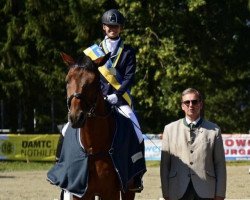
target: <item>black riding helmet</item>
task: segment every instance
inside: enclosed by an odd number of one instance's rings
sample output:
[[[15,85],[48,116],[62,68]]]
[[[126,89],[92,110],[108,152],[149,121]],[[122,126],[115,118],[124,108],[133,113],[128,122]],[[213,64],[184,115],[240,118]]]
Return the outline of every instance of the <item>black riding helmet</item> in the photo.
[[[124,21],[125,21],[124,17],[119,11],[115,9],[112,9],[107,11],[103,14],[102,18],[102,22],[103,24],[112,25],[119,25],[123,26],[124,25]]]

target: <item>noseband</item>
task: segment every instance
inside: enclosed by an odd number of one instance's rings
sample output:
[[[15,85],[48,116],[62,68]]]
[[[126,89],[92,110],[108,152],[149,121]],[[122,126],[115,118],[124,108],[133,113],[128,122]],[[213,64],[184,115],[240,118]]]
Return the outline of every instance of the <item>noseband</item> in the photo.
[[[82,100],[83,100],[83,101],[86,106],[86,107],[90,107],[90,109],[85,113],[85,117],[91,118],[89,117],[94,117],[96,116],[95,112],[97,100],[97,96],[95,102],[91,105],[93,106],[89,106],[89,104],[87,102],[86,98],[84,98],[84,96],[80,93],[75,93],[73,94],[69,97],[67,99],[67,106],[69,114],[70,112],[70,108],[72,99],[75,98]]]

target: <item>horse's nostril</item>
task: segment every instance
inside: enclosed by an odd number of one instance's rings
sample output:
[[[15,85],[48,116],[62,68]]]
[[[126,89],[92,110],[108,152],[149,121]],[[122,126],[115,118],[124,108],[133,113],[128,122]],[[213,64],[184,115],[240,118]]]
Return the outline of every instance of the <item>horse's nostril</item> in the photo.
[[[74,120],[72,116],[72,114],[71,116],[69,112],[68,117],[68,121],[72,123],[73,125]]]
[[[84,117],[84,112],[82,111],[80,111],[76,113],[69,112],[68,114],[68,118],[69,122],[71,122],[73,128],[77,128],[82,127],[80,126],[84,123],[85,115]]]
[[[84,119],[84,115],[83,111],[81,111],[78,116],[78,121],[82,121]]]

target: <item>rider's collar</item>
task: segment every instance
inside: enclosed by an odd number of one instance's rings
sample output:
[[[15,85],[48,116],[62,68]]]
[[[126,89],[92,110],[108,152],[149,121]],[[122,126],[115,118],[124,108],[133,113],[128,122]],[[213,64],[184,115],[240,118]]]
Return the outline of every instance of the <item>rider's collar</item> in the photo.
[[[117,49],[116,48],[120,41],[121,40],[119,36],[118,39],[114,40],[111,39],[106,36],[105,39],[106,46],[109,52],[110,52],[113,54],[115,53],[113,52]]]
[[[105,39],[106,40],[115,41],[119,41],[120,40],[120,36],[118,36],[114,38],[109,38],[106,34]]]

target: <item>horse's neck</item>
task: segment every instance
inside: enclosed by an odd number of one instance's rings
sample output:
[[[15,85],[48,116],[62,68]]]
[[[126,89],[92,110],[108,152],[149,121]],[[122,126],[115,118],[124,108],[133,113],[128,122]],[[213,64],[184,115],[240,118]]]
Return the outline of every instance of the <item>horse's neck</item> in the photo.
[[[105,103],[104,97],[101,92],[100,92],[98,96],[97,97],[96,110],[96,114],[102,116],[103,116],[107,115],[108,111],[108,110]]]
[[[97,103],[95,113],[96,111],[96,117],[88,118],[86,120],[85,124],[83,128],[81,128],[81,141],[83,145],[86,150],[91,149],[95,152],[101,151],[104,150],[108,150],[111,146],[114,133],[115,129],[115,122],[113,117],[109,110],[105,107],[105,102],[102,95],[98,95]]]

